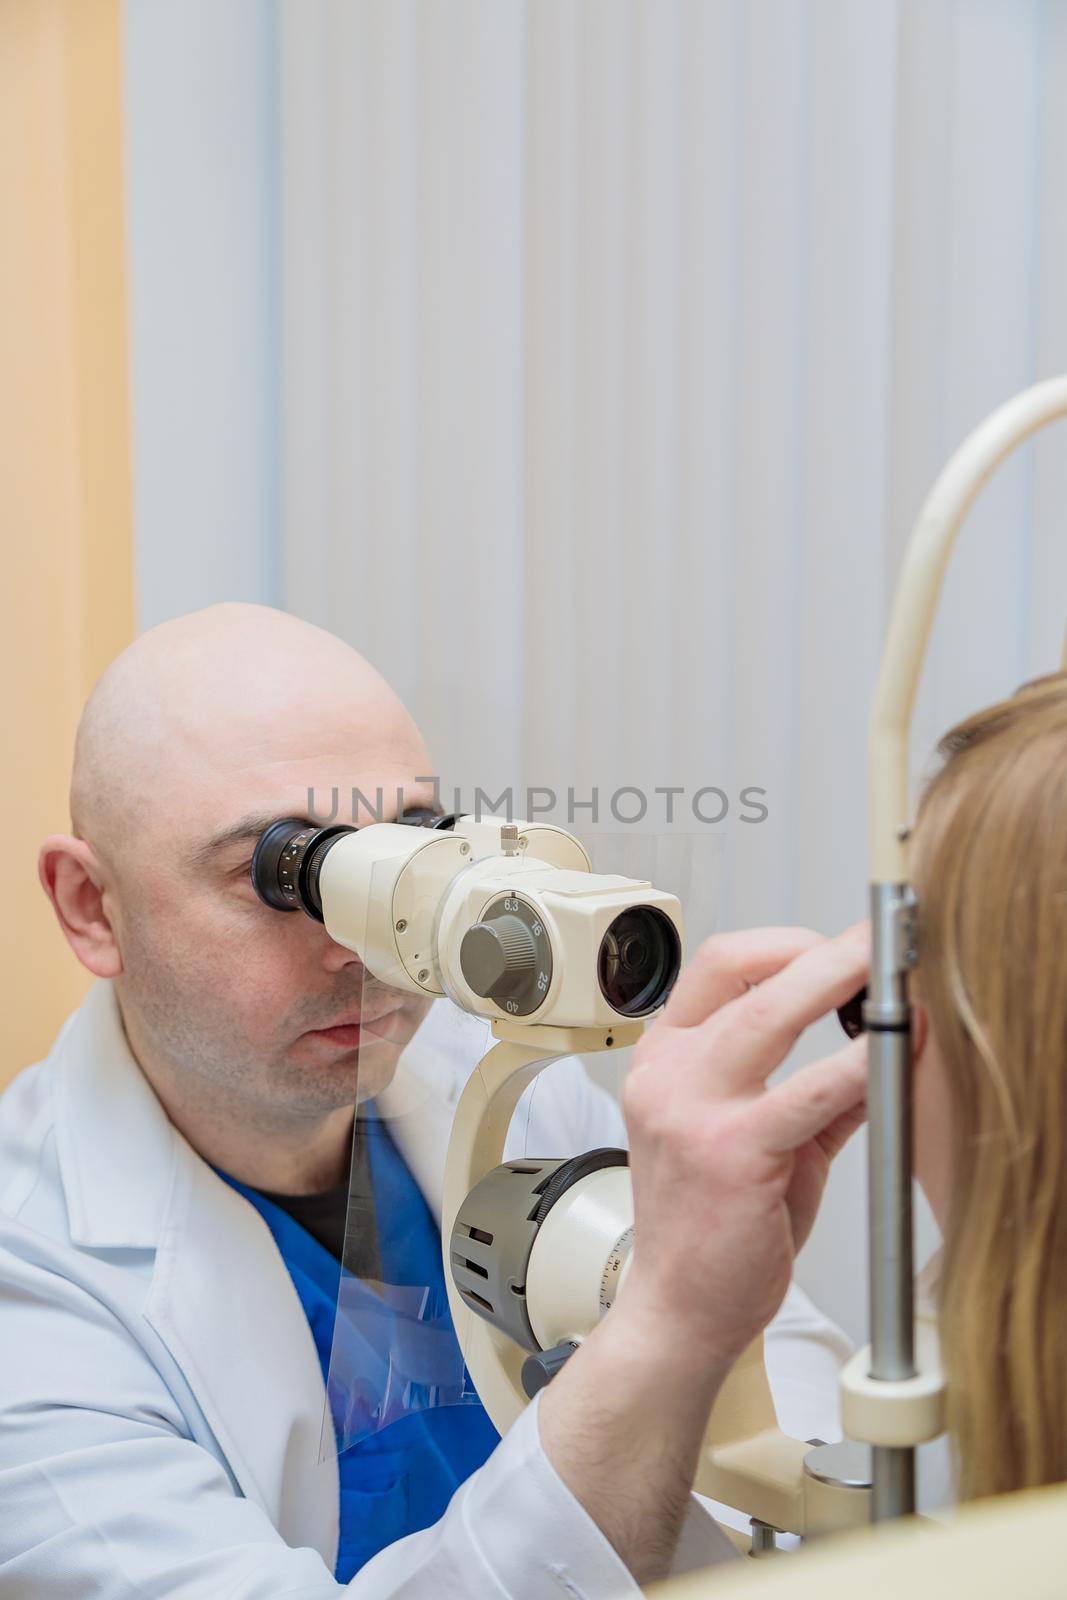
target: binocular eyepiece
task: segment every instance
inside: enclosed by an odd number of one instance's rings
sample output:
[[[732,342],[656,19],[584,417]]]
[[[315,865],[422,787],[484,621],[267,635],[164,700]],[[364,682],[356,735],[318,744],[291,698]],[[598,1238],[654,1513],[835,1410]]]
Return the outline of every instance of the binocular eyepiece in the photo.
[[[315,829],[302,820],[282,819],[268,827],[258,841],[251,864],[251,881],[260,899],[271,908],[283,911],[302,910],[318,922],[324,922],[319,885],[319,878],[323,861],[331,848],[341,837],[358,831],[354,825],[339,824]],[[444,814],[427,807],[407,809],[398,820],[405,824],[435,828],[452,828],[455,815]]]
[[[271,908],[283,911],[303,910],[318,922],[324,921],[319,890],[319,875],[324,857],[337,839],[357,829],[346,824],[314,829],[292,819],[282,819],[271,825],[259,839],[251,863],[251,879],[257,894]]]

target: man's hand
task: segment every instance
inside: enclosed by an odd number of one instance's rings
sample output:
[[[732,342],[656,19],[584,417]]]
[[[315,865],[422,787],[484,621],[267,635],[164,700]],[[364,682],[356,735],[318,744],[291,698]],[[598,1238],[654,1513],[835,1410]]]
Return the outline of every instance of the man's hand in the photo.
[[[864,983],[870,955],[866,923],[830,940],[803,929],[764,929],[715,937],[702,946],[676,985],[666,1010],[639,1043],[624,1094],[635,1202],[635,1251],[627,1279],[614,1309],[578,1350],[541,1398],[539,1419],[544,1446],[555,1467],[642,1584],[665,1575],[677,1540],[711,1406],[733,1362],[774,1314],[788,1287],[795,1254],[810,1232],[832,1158],[863,1119],[866,1051],[862,1037],[770,1089],[765,1084],[806,1027],[850,998]]]
[[[635,1197],[635,1251],[624,1295],[647,1303],[713,1360],[733,1361],[773,1316],[788,1288],[794,1258],[810,1233],[832,1159],[864,1118],[866,1043],[862,1036],[768,1090],[765,1084],[807,1026],[849,999],[864,982],[869,959],[869,928],[864,922],[831,941],[803,929],[760,929],[713,938],[703,945],[680,979],[663,1014],[639,1043],[624,1092]]]

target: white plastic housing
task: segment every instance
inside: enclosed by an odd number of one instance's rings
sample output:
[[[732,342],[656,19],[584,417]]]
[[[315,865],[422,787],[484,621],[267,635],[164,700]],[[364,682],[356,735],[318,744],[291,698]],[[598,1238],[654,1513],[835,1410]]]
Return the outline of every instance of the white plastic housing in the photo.
[[[509,1016],[508,1009],[476,994],[465,982],[458,957],[463,936],[499,898],[515,896],[531,906],[548,931],[552,952],[552,976],[542,1004],[522,1016],[522,1022],[568,1027],[608,1027],[626,1019],[602,995],[597,977],[598,954],[605,932],[620,912],[637,905],[657,907],[672,922],[682,946],[682,909],[677,898],[643,881],[616,875],[569,871],[517,856],[491,858],[476,864],[453,883],[442,906],[438,935],[441,977],[445,990],[462,1009],[495,1018]]]
[[[553,866],[579,871],[591,871],[590,858],[579,840],[556,825],[513,820],[511,824],[518,830],[518,847],[527,855]],[[453,832],[467,839],[471,846],[471,859],[501,854],[500,819],[480,818],[462,816],[456,820]]]
[[[372,975],[392,987],[439,998],[443,993],[434,956],[434,926],[437,910],[450,882],[470,860],[470,842],[447,831],[422,829],[404,824],[380,823],[341,837],[327,854],[321,868],[319,884],[325,926],[332,940],[356,952]]]
[[[376,823],[337,839],[322,862],[319,884],[325,926],[332,939],[358,954],[370,973],[384,983],[421,995],[442,996],[444,992],[438,956],[438,914],[452,880],[479,860],[501,857],[501,821],[459,817],[453,830],[431,830],[393,823]],[[513,858],[517,864],[534,859],[555,869],[587,873],[590,859],[578,839],[551,824],[533,824],[516,821],[522,855]],[[489,1003],[479,1000],[475,1009],[484,1015]],[[494,1006],[489,1014],[502,1014]]]
[[[632,1185],[628,1166],[605,1167],[574,1183],[552,1207],[534,1238],[526,1275],[526,1303],[531,1326],[542,1348],[547,1350],[568,1339],[585,1337],[611,1307],[628,1272],[632,1248],[633,1210]]]
[[[916,1376],[898,1381],[874,1379],[869,1374],[871,1353],[869,1346],[859,1350],[844,1366],[841,1373],[843,1430],[850,1438],[885,1447],[909,1447],[938,1437],[945,1428],[946,1385],[941,1362],[938,1330],[935,1320],[918,1316],[915,1323]]]

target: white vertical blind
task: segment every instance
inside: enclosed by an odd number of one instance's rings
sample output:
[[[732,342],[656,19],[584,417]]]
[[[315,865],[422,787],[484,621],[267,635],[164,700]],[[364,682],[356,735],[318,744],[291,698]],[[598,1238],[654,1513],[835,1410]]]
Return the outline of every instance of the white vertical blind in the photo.
[[[279,54],[274,6],[261,0],[125,1],[123,22],[124,101],[137,615],[142,628],[223,598],[270,603],[278,598],[278,179]]]

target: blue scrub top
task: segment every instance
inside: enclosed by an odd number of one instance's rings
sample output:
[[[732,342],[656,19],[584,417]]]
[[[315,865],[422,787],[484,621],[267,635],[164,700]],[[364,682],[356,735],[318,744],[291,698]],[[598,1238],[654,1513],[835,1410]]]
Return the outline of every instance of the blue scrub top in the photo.
[[[340,1455],[340,1533],[335,1578],[345,1584],[381,1549],[439,1520],[457,1487],[486,1461],[500,1438],[481,1405],[467,1402],[413,1411],[355,1443]],[[439,1230],[422,1193],[372,1104],[363,1108],[378,1229],[383,1284],[422,1285],[428,1289],[427,1310],[437,1336],[453,1341],[457,1367],[463,1365],[448,1309]],[[283,1208],[224,1173],[219,1174],[262,1215],[285,1262],[312,1332],[325,1383],[328,1376],[342,1265]]]

